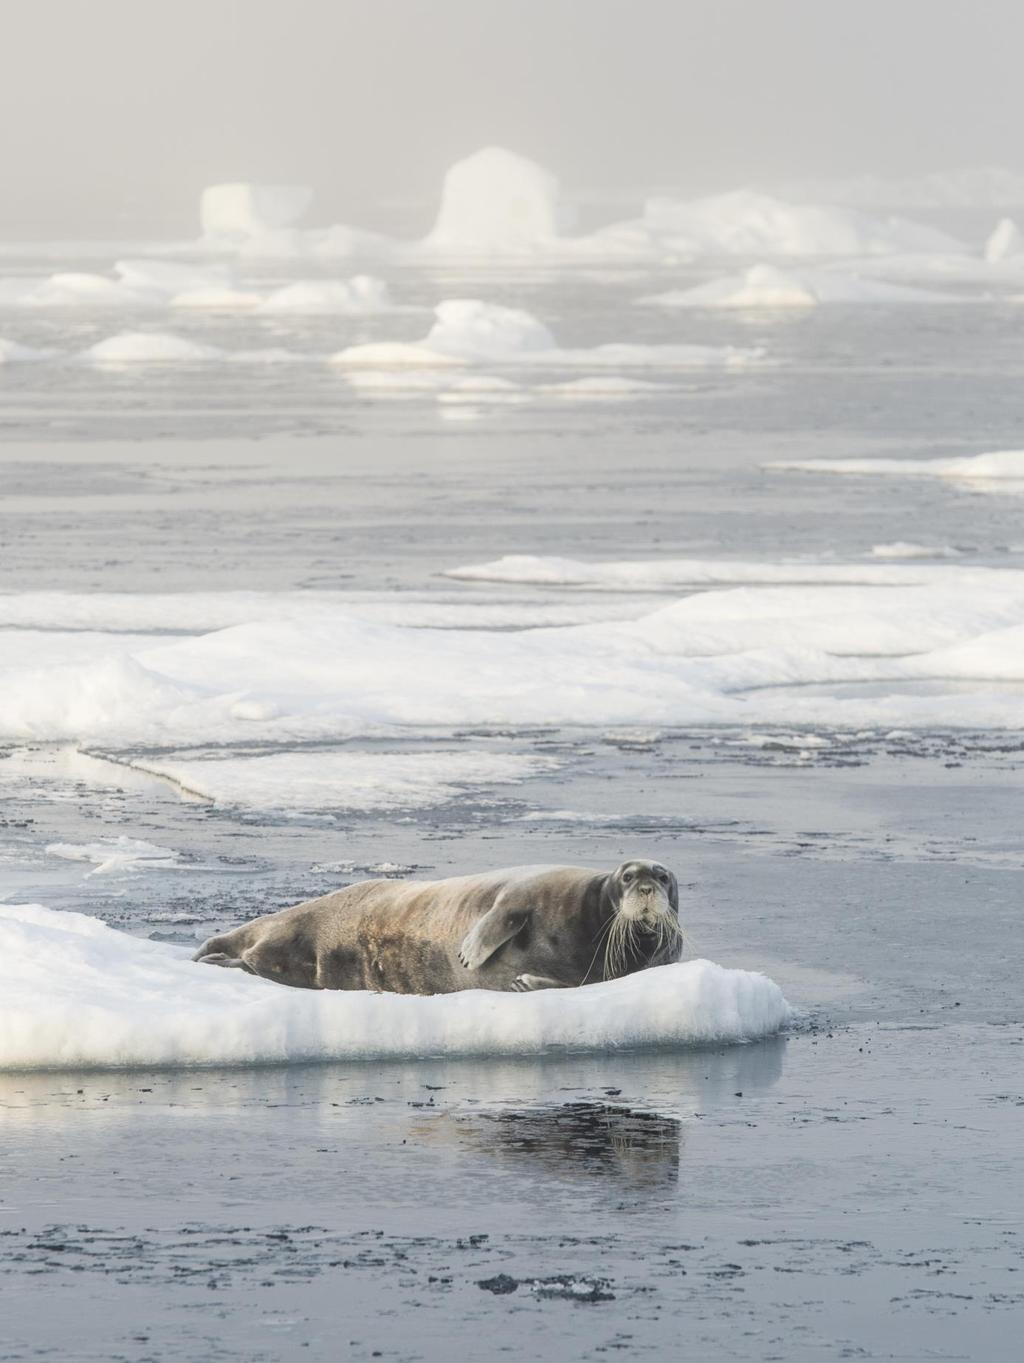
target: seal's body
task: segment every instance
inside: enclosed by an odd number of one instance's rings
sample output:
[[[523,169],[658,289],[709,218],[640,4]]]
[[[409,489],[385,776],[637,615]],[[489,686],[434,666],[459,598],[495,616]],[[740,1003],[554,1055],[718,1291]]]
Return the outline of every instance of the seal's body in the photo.
[[[657,862],[629,861],[611,873],[561,866],[530,866],[437,881],[366,881],[256,920],[207,940],[193,959],[206,963],[234,967],[295,987],[435,994],[475,988],[516,991],[578,985],[616,977],[678,959],[681,944],[676,878]]]

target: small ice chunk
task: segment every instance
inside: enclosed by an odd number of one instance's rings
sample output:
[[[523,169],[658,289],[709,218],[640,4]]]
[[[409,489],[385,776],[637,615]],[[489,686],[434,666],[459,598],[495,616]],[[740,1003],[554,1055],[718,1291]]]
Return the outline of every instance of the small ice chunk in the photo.
[[[223,359],[226,353],[218,348],[165,332],[122,332],[90,347],[81,353],[83,359],[91,363],[120,365],[127,364],[192,363]]]
[[[93,867],[86,876],[115,873],[149,867],[164,868],[178,864],[178,856],[174,850],[145,841],[121,835],[117,837],[100,839],[96,842],[84,844],[64,843],[60,842],[47,845],[45,850],[51,855],[68,860],[91,863]]]
[[[1024,235],[1014,220],[1004,216],[999,222],[986,241],[984,253],[986,261],[990,263],[997,263],[1012,257],[1024,255]]]

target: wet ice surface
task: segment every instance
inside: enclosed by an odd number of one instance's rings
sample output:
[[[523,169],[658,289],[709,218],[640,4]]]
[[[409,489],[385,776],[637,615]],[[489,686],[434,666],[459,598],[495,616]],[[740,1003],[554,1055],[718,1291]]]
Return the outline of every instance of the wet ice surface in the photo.
[[[516,784],[478,784],[425,807],[275,809],[214,802],[153,771],[173,763],[166,748],[5,742],[0,745],[0,895],[93,914],[124,930],[189,945],[219,927],[375,873],[440,876],[529,861],[612,865],[631,853],[660,858],[678,871],[691,954],[771,975],[806,1016],[785,1039],[718,1051],[223,1071],[11,1075],[0,1082],[5,1131],[0,1256],[7,1306],[0,1358],[449,1358],[451,1354],[592,1357],[615,1350],[649,1357],[1013,1359],[1024,1292],[1019,1169],[1024,1029],[1016,954],[1021,884],[1021,736],[986,730],[986,715],[965,731],[609,726],[467,726],[325,744],[239,743],[230,752],[174,747],[173,761],[451,751],[482,759],[543,759]],[[490,629],[633,618],[685,595],[679,588],[618,593],[443,579],[443,571],[513,553],[611,562],[655,557],[877,564],[874,545],[955,547],[958,565],[1019,566],[1021,501],[1012,488],[765,471],[772,459],[954,457],[1019,447],[1019,311],[998,300],[955,308],[832,308],[799,318],[635,314],[630,340],[765,347],[777,364],[755,372],[649,375],[666,389],[624,401],[455,402],[471,419],[453,422],[432,392],[392,400],[354,389],[326,367],[91,373],[26,364],[4,367],[0,472],[5,593],[329,592],[364,611]],[[481,296],[537,312],[569,347],[625,338],[628,300],[701,279],[685,270],[560,281],[539,271],[494,281],[413,274],[389,281],[396,299],[432,306],[440,297]],[[424,331],[423,318],[253,320],[199,316],[173,330],[230,350],[275,343],[321,351]],[[220,624],[109,604],[89,628],[129,635],[132,648]],[[43,348],[71,323],[53,316],[23,319],[0,334]],[[34,604],[49,650],[77,647],[64,606]],[[2,632],[3,663],[41,646],[22,622]],[[76,314],[76,349],[125,328]]]

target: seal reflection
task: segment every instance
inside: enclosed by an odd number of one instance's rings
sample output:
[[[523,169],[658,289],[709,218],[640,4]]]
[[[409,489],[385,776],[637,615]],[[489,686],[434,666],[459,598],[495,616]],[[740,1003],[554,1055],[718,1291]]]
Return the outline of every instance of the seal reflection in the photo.
[[[563,1180],[602,1179],[644,1189],[666,1189],[677,1184],[684,1129],[681,1122],[673,1118],[597,1101],[575,1101],[554,1106],[447,1113],[423,1125],[416,1133],[420,1139],[445,1142],[507,1162],[526,1161]]]

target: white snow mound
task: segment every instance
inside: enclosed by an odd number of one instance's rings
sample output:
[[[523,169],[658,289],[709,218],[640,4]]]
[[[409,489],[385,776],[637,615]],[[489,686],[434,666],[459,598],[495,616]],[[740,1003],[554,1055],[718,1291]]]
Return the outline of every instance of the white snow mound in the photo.
[[[297,990],[243,974],[193,963],[182,949],[125,935],[92,918],[33,905],[0,905],[0,1070],[220,1065],[336,1060],[541,1054],[549,1050],[595,1051],[751,1041],[778,1032],[793,1015],[778,986],[762,974],[726,969],[704,960],[656,968],[625,979],[572,990],[553,990],[524,995],[477,991],[427,997],[362,992]]]
[[[236,240],[292,226],[306,213],[312,201],[312,190],[304,186],[269,186],[240,182],[213,185],[203,190],[200,201],[200,219],[203,236],[210,238],[222,237]]]

